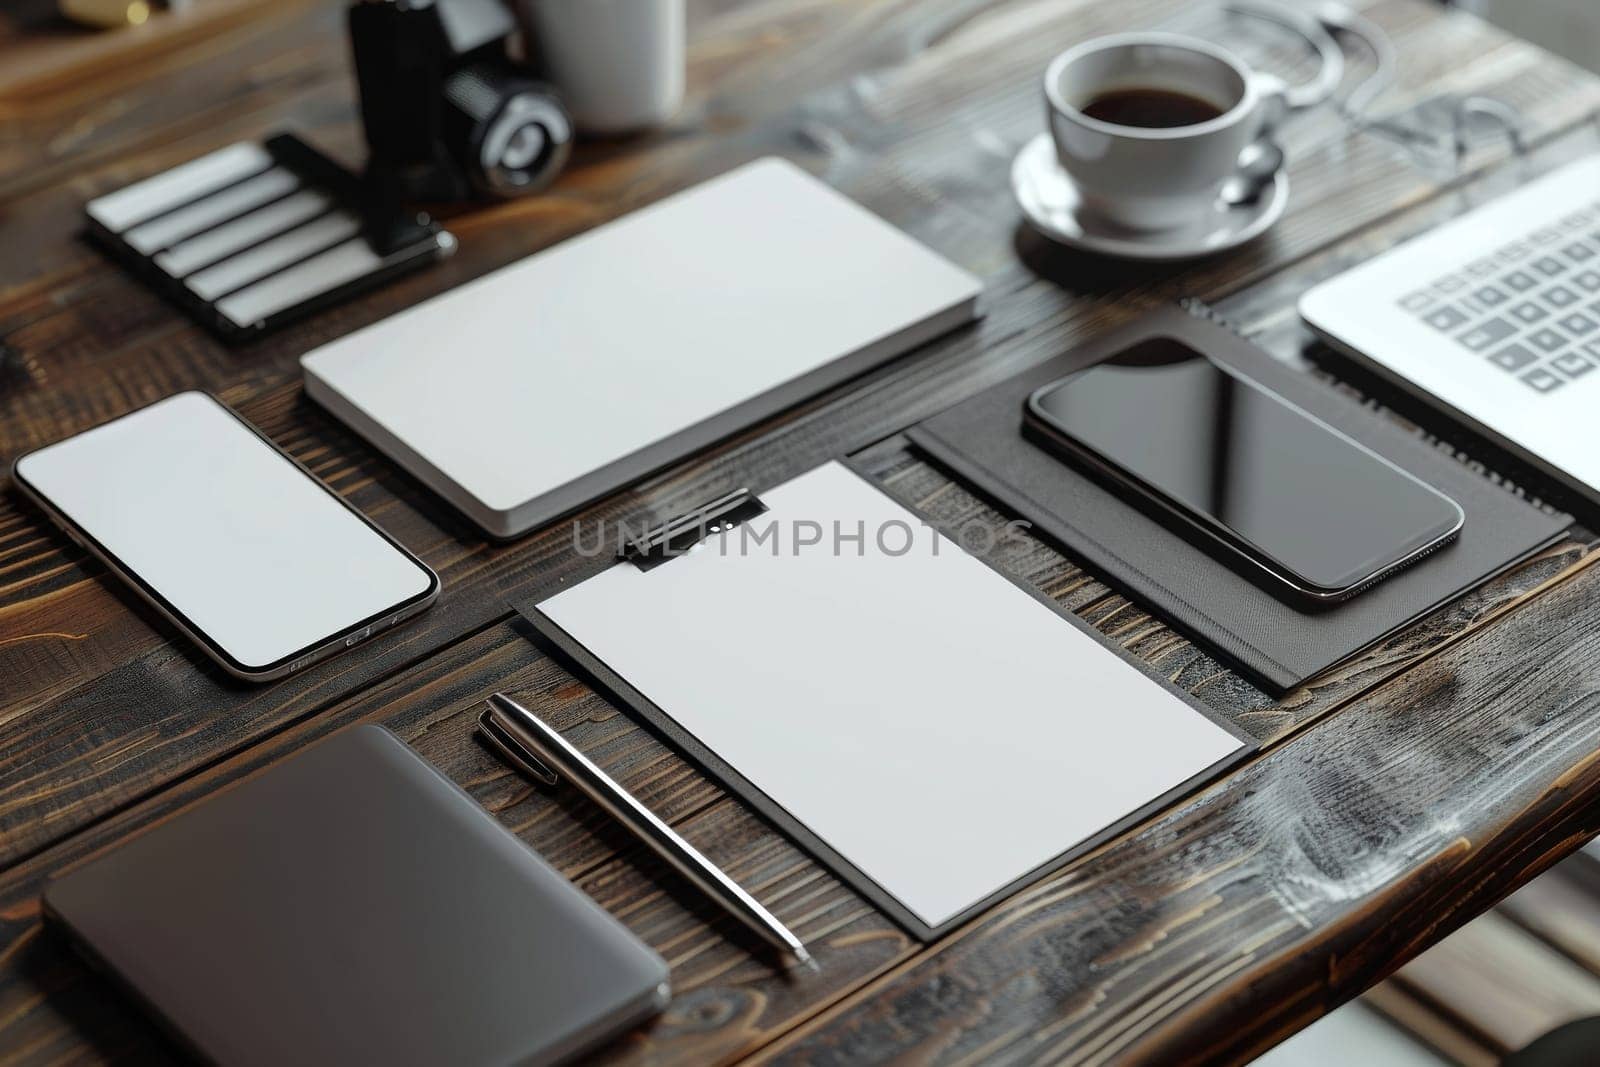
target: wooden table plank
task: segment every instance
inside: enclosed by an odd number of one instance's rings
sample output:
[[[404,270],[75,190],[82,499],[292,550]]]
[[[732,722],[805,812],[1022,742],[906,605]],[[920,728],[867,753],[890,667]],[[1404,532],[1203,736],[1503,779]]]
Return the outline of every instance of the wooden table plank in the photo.
[[[67,179],[91,162],[124,165],[140,141],[155,132],[213,127],[268,95],[291,95],[317,83],[345,77],[343,58],[329,48],[313,70],[298,66],[308,41],[299,24],[312,0],[212,0],[181,16],[159,11],[149,24],[112,33],[93,33],[60,20],[25,37],[1,43],[8,61],[0,72],[0,200]],[[316,14],[331,29],[342,15],[337,5],[323,4]],[[228,59],[207,71],[206,59]],[[320,39],[335,44],[337,33]]]

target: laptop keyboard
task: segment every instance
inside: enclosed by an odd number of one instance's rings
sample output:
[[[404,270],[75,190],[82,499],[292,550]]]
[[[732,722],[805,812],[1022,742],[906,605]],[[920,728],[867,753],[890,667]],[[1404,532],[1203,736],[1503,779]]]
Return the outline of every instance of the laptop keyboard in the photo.
[[[1400,307],[1536,392],[1550,394],[1600,369],[1600,200],[1583,209],[1522,237],[1398,300]],[[1598,373],[1588,381],[1600,381]]]

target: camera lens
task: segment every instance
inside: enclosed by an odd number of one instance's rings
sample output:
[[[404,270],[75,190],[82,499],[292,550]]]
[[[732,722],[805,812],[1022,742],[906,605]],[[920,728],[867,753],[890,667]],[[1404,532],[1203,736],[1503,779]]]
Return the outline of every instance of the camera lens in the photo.
[[[524,195],[541,189],[556,177],[571,151],[572,123],[552,93],[497,63],[477,63],[451,74],[444,88],[452,119],[445,125],[453,154],[461,161],[475,190],[483,195],[505,197]]]

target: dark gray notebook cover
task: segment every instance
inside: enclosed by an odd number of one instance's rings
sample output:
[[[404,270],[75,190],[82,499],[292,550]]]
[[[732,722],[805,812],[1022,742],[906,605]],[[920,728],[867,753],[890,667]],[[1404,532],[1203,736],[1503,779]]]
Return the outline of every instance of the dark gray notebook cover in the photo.
[[[1064,546],[1071,555],[1271,691],[1284,692],[1358,652],[1552,542],[1572,522],[1569,516],[1545,514],[1321,382],[1283,365],[1227,329],[1174,308],[1155,312],[1004,382],[912,428],[908,437],[936,460]],[[1280,600],[1078,471],[1023,432],[1023,403],[1036,388],[1109,357],[1141,339],[1172,336],[1235,368],[1456,499],[1467,515],[1459,540],[1338,606],[1302,611]]]
[[[380,726],[363,726],[340,733],[68,873],[45,891],[46,913],[66,927],[89,957],[119,977],[204,1058],[227,1064],[517,1064],[553,1062],[576,1053],[658,1011],[666,999],[667,968],[659,957],[412,750]]]

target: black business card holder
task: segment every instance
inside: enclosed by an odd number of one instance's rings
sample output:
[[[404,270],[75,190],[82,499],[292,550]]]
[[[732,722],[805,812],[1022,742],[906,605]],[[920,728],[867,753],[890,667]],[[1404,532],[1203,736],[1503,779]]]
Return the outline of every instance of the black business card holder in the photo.
[[[87,203],[88,236],[196,320],[230,342],[246,341],[446,256],[456,248],[453,236],[424,214],[371,219],[360,179],[297,137],[282,133],[262,143],[240,142]]]

